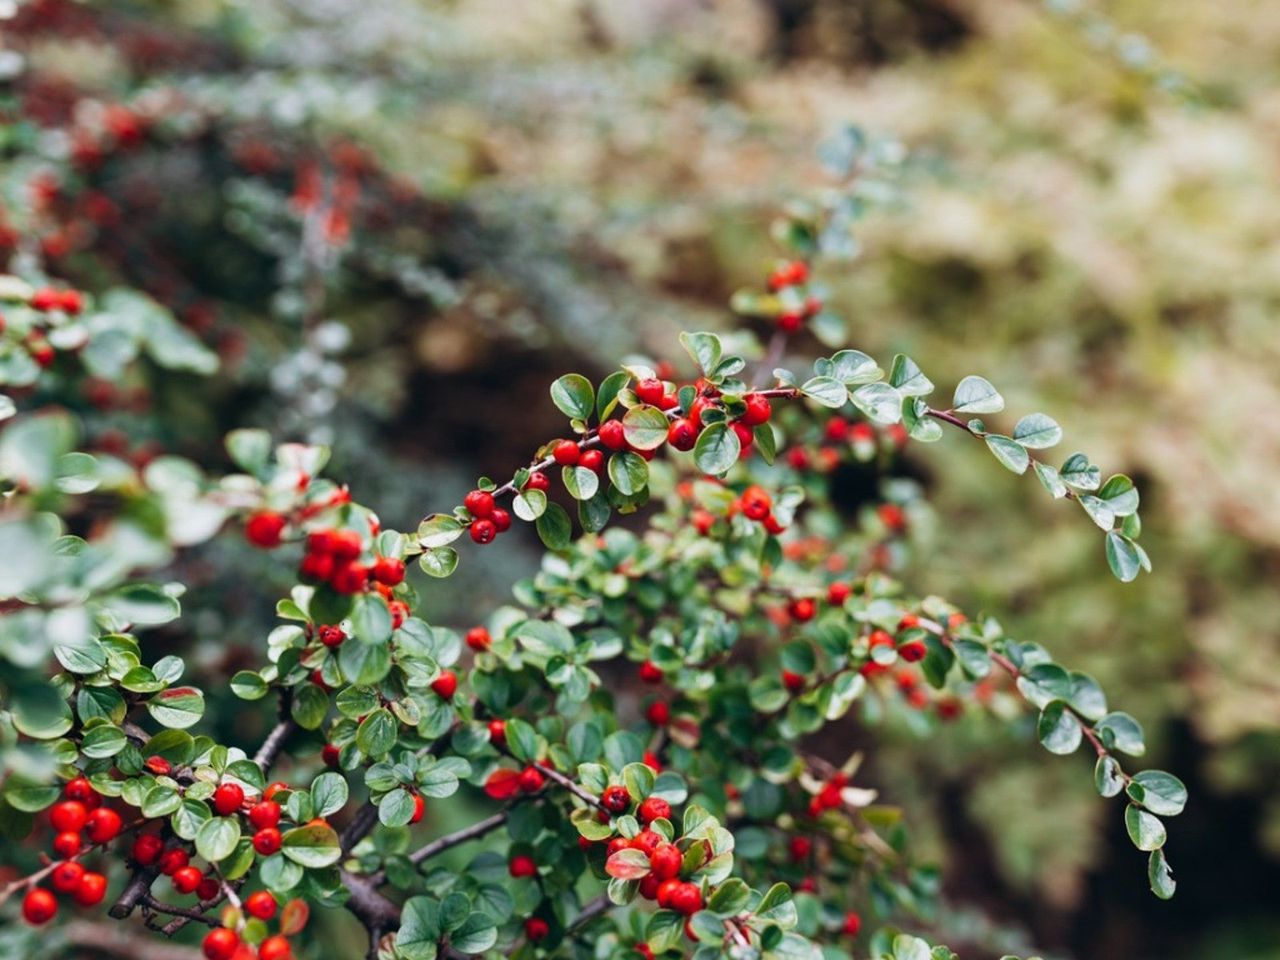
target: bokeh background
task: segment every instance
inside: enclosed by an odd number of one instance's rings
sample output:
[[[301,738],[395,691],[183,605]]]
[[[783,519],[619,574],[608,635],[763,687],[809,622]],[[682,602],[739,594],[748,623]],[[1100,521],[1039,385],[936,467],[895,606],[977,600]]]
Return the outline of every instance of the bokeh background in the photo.
[[[630,350],[674,357],[676,330],[729,327],[728,297],[771,265],[768,223],[781,204],[824,187],[817,145],[846,124],[901,142],[906,157],[892,193],[866,213],[858,260],[820,275],[849,324],[849,344],[881,357],[905,350],[945,387],[971,371],[988,376],[1017,409],[1046,409],[1065,426],[1068,445],[1138,480],[1154,575],[1121,586],[1106,571],[1096,530],[955,439],[909,455],[940,516],[912,577],[927,588],[999,615],[1014,636],[1037,640],[1098,680],[1148,731],[1149,761],[1183,777],[1194,799],[1169,830],[1179,893],[1171,904],[1150,896],[1118,815],[1094,795],[1083,759],[1047,759],[1026,732],[969,719],[930,739],[891,729],[869,757],[871,780],[907,808],[915,833],[947,877],[939,934],[976,960],[1017,948],[1078,960],[1267,960],[1280,957],[1280,197],[1280,6],[1260,0],[1041,2],[1034,0],[285,0],[3,3],[0,55],[6,119],[1,187],[8,224],[29,218],[31,178],[55,169],[75,201],[41,249],[51,270],[93,289],[124,283],[152,291],[221,352],[225,368],[212,387],[172,378],[118,403],[85,402],[100,429],[120,433],[140,457],[159,444],[207,461],[221,431],[244,424],[335,444],[334,474],[399,527],[456,500],[478,474],[507,471],[559,425],[545,385],[568,368],[599,376]],[[173,641],[222,670],[262,641],[275,571],[238,544],[219,541],[186,561],[189,618]],[[537,543],[516,538],[429,595],[433,620],[468,626],[536,564]],[[313,184],[351,209],[340,255],[309,252],[296,198]],[[81,130],[108,131],[101,157],[79,158]],[[261,719],[241,710],[221,722],[251,730]],[[112,106],[125,104],[145,129],[134,132]]]

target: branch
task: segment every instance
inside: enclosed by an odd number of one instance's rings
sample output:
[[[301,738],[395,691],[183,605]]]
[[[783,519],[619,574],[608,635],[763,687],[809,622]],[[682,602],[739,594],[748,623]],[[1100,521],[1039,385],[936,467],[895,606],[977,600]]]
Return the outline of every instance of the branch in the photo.
[[[167,904],[157,900],[148,893],[140,900],[144,911],[149,910],[207,924],[211,927],[218,927],[222,925],[219,919],[209,915],[196,908],[188,908]]]
[[[70,945],[97,952],[108,953],[129,960],[202,960],[202,954],[196,949],[134,935],[115,925],[94,923],[75,919],[56,931]]]
[[[579,914],[566,930],[566,935],[571,935],[610,909],[612,903],[606,894],[601,894],[585,905]]]
[[[597,797],[588,792],[573,780],[551,767],[539,762],[531,764],[545,776],[570,792],[590,806],[605,809],[601,800]]]
[[[296,728],[296,724],[291,717],[282,716],[270,732],[252,759],[265,773],[272,767],[282,748],[285,741]],[[282,698],[281,705],[282,713],[288,709],[286,702]]]
[[[474,824],[430,842],[409,854],[408,858],[415,866],[453,847],[485,835],[504,824],[508,820],[509,812],[504,810]],[[385,879],[385,869],[381,869],[368,876],[369,881],[375,885],[380,885]]]

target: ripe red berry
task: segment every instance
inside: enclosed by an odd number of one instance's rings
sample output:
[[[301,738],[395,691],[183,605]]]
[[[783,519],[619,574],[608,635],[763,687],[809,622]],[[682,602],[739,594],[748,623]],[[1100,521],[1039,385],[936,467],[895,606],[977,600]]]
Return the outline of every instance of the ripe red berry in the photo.
[[[668,441],[673,448],[680,451],[688,451],[694,449],[698,436],[698,430],[691,420],[684,418],[678,418],[671,423],[668,433]]]
[[[304,556],[299,568],[299,575],[301,579],[312,581],[327,581],[332,577],[335,565],[333,556],[329,554],[309,553]]]
[[[778,329],[787,333],[794,333],[801,329],[805,317],[800,313],[793,311],[786,311],[779,315],[776,322]]]
[[[629,841],[629,846],[642,852],[647,856],[651,856],[664,841],[661,835],[650,829],[644,829]]]
[[[626,787],[622,785],[612,785],[605,788],[601,796],[602,805],[610,812],[614,814],[623,814],[630,808],[632,799]]]
[[[579,462],[581,452],[577,442],[570,440],[561,440],[556,442],[552,450],[552,456],[555,462],[562,466],[574,466]]]
[[[772,506],[771,496],[761,487],[753,485],[744,490],[739,500],[743,514],[749,519],[756,521],[760,521],[770,514]]]
[[[329,549],[335,560],[339,564],[353,561],[359,557],[364,549],[363,539],[357,531],[350,529],[343,529],[330,531],[329,542]]]
[[[533,858],[526,855],[519,855],[511,858],[509,865],[509,871],[512,877],[519,878],[536,876],[537,870],[537,866]]]
[[[658,888],[661,882],[651,871],[640,879],[638,886],[638,892],[644,898],[652,900],[656,899]]]
[[[859,932],[861,927],[861,920],[859,914],[851,911],[847,913],[844,919],[842,927],[842,932],[846,935],[852,937],[856,936]]]
[[[166,776],[172,772],[172,764],[164,757],[158,755],[154,755],[147,758],[144,764],[148,771],[158,776]]]
[[[630,848],[630,843],[628,839],[624,837],[619,836],[611,839],[606,848],[607,856],[612,856],[622,850]]]
[[[330,584],[335,591],[341,594],[348,595],[362,592],[367,585],[368,571],[363,565],[353,562],[347,562],[336,566],[329,580]]]
[[[812,598],[805,597],[792,599],[788,605],[788,611],[792,618],[799,622],[805,622],[812,619],[816,611],[816,605]]]
[[[644,682],[654,684],[662,682],[664,675],[662,670],[655,664],[651,661],[646,660],[640,665],[639,672],[640,679]]]
[[[51,884],[58,892],[66,894],[73,892],[78,885],[85,872],[85,868],[80,863],[72,861],[67,861],[58,865],[50,875]]]
[[[905,513],[897,504],[886,503],[879,506],[877,513],[882,523],[891,531],[900,531],[905,528],[906,522]]]
[[[282,533],[287,523],[286,519],[282,514],[272,511],[260,511],[250,516],[246,522],[245,535],[249,542],[255,546],[266,549],[274,548],[280,544]]]
[[[84,828],[87,818],[88,812],[84,804],[78,801],[62,801],[50,808],[49,819],[54,829],[59,832],[77,832]]]
[[[159,860],[160,873],[172,877],[178,870],[187,866],[189,861],[188,853],[179,847],[164,851]]]
[[[223,927],[209,931],[202,943],[202,951],[207,960],[232,960],[240,945],[239,937],[233,930]]]
[[[599,449],[587,449],[582,452],[578,462],[578,466],[586,468],[597,474],[601,474],[605,468],[604,455]]]
[[[195,892],[204,878],[199,868],[188,865],[176,871],[171,878],[174,889],[182,894],[190,894]]]
[[[334,648],[340,646],[346,639],[345,631],[340,627],[332,625],[325,625],[320,627],[317,633],[318,637],[323,645],[327,647]]]
[[[524,927],[527,938],[531,941],[536,942],[545,938],[549,933],[549,925],[544,919],[537,917],[531,917],[525,921]]]
[[[646,717],[649,722],[656,726],[664,726],[670,721],[670,706],[664,701],[657,700],[650,704],[646,711]]]
[[[463,505],[475,518],[486,518],[490,516],[495,506],[494,497],[489,491],[473,490],[465,496]]]
[[[550,488],[550,480],[546,475],[538,471],[530,472],[524,488],[526,489],[546,491]],[[613,423],[618,421],[609,421]]]
[[[485,627],[480,626],[469,629],[465,635],[465,641],[467,646],[474,651],[479,652],[483,652],[488,650],[491,644],[491,637],[488,630]]]
[[[646,825],[657,819],[670,819],[672,810],[669,802],[659,797],[652,796],[645,799],[638,808],[639,820]]]
[[[623,424],[619,419],[608,420],[601,424],[598,430],[598,434],[601,444],[608,449],[615,451],[623,450],[627,445]]]
[[[102,807],[91,812],[86,819],[85,831],[90,841],[95,844],[107,843],[115,838],[123,827],[123,822],[120,816],[116,811],[106,807]]]
[[[326,743],[322,749],[321,756],[323,761],[327,766],[335,768],[339,766],[340,760],[340,749],[335,745]]]
[[[57,911],[57,902],[53,894],[43,888],[35,887],[28,891],[23,901],[22,908],[22,913],[25,920],[32,925],[41,925],[53,918]]]
[[[54,852],[60,856],[66,858],[74,856],[82,849],[82,838],[79,831],[65,831],[56,835],[52,844]]]
[[[506,510],[502,508],[495,508],[492,513],[489,519],[493,522],[495,529],[498,533],[502,533],[510,529],[511,525],[511,514]]]
[[[660,907],[665,908],[671,908],[671,899],[674,892],[680,888],[681,882],[677,879],[673,877],[661,881],[658,887],[656,895],[656,899]]]
[[[268,856],[278,851],[281,845],[281,834],[278,828],[271,827],[258,830],[252,838],[253,847],[258,854]]]
[[[789,842],[789,851],[792,860],[798,862],[805,860],[809,857],[812,851],[812,842],[808,837],[800,836],[793,836]]]
[[[661,402],[666,392],[664,383],[658,378],[647,378],[639,381],[634,388],[637,397],[642,403],[656,405]]]
[[[505,721],[501,719],[491,719],[488,724],[488,731],[492,742],[499,744],[505,744]]]
[[[150,866],[156,863],[163,851],[163,841],[156,834],[140,834],[135,838],[131,850],[130,857],[136,863],[143,866]]]
[[[670,908],[686,916],[690,916],[702,908],[703,904],[702,892],[699,886],[690,882],[680,884],[670,895]]]
[[[455,672],[451,670],[445,670],[441,674],[431,685],[432,690],[440,697],[447,700],[452,698],[456,691],[458,683],[457,676]]]
[[[851,426],[848,435],[850,441],[855,444],[864,444],[872,442],[875,437],[874,429],[867,423],[863,421],[858,421]]]
[[[828,586],[828,602],[834,606],[840,606],[852,594],[852,589],[849,584],[842,582],[834,582]]]
[[[771,405],[768,398],[756,393],[751,393],[743,397],[746,408],[740,419],[745,425],[754,427],[768,422],[771,415]]]
[[[662,772],[662,765],[658,758],[657,754],[652,751],[645,751],[642,758],[642,762],[651,769],[657,772]]]
[[[910,613],[906,613],[899,621],[897,625],[897,631],[902,632],[919,626],[919,618],[916,614]]]
[[[787,690],[793,693],[797,693],[803,690],[806,685],[806,679],[803,675],[786,670],[783,670],[781,675],[783,684]]]
[[[276,899],[269,891],[261,890],[251,894],[243,901],[246,912],[255,918],[266,921],[272,919],[276,914],[278,907]]]
[[[691,515],[691,520],[695,528],[700,535],[705,536],[709,533],[715,521],[715,517],[708,511],[699,509],[694,511]]]
[[[527,793],[531,793],[536,792],[542,788],[545,782],[545,778],[541,772],[536,768],[532,766],[528,766],[519,774],[519,782],[521,790]]]
[[[739,422],[735,422],[730,425],[739,440],[742,449],[745,453],[750,451],[754,438],[753,430]]]
[[[417,824],[422,820],[425,814],[425,802],[421,795],[416,794],[413,796],[414,806],[414,811],[410,820],[410,824]]]
[[[497,535],[496,525],[489,519],[479,519],[473,521],[469,528],[469,534],[474,543],[483,545],[492,542]]]
[[[681,868],[683,857],[678,847],[670,843],[662,843],[650,855],[650,867],[655,877],[662,881],[677,877]]]
[[[260,829],[277,826],[281,818],[281,806],[274,801],[264,800],[251,807],[248,813],[248,820],[255,829]]]
[[[911,663],[917,662],[923,659],[927,653],[927,647],[923,640],[913,640],[905,643],[898,647],[899,656],[905,661]]]
[[[287,939],[281,935],[274,935],[263,941],[258,948],[258,960],[289,960],[292,956],[291,947]]]
[[[198,900],[207,902],[216,898],[220,888],[218,880],[212,877],[206,876],[201,881],[196,891],[196,896]]]
[[[84,802],[88,801],[96,795],[89,781],[85,777],[79,776],[69,781],[64,788],[64,796],[69,800]]]
[[[406,569],[403,559],[388,557],[380,557],[374,563],[370,572],[372,579],[387,586],[395,586],[404,581]]]
[[[228,782],[220,785],[215,791],[212,798],[212,804],[216,812],[222,816],[228,816],[238,811],[243,803],[244,799],[244,790],[237,784]]]

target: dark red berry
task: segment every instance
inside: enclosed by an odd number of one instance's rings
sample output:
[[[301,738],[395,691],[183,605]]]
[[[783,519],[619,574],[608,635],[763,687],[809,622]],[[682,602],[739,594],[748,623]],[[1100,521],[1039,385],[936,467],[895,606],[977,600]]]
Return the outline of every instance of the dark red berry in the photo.
[[[550,481],[546,475],[540,472],[535,471],[530,473],[525,485],[525,489],[547,491],[550,486]]]
[[[552,450],[552,456],[555,462],[562,466],[575,466],[579,461],[581,452],[577,442],[570,440],[561,440],[556,442]]]
[[[189,858],[185,850],[178,848],[174,848],[164,851],[159,860],[160,873],[172,877],[178,870],[188,866]]]
[[[473,490],[464,497],[464,506],[475,518],[486,518],[490,516],[495,506],[494,496],[487,491]]]
[[[495,508],[489,518],[493,523],[497,533],[502,533],[510,529],[512,521],[510,513],[506,509],[500,508]]]
[[[50,876],[51,885],[59,892],[66,894],[72,893],[79,884],[85,872],[85,868],[80,863],[72,861],[68,861],[60,864],[54,869]]]
[[[692,421],[686,418],[678,418],[671,423],[668,433],[668,441],[673,448],[680,451],[688,451],[693,449],[697,441],[699,431]]]
[[[387,557],[380,557],[375,561],[370,572],[372,579],[387,586],[395,586],[404,581],[406,569],[402,559]]]
[[[270,827],[256,831],[252,839],[253,847],[258,854],[268,856],[278,851],[281,845],[281,834],[278,828]]]
[[[156,834],[141,834],[135,838],[131,851],[131,859],[136,863],[143,866],[150,866],[156,863],[163,851],[163,842]]]
[[[526,855],[518,855],[511,859],[509,865],[509,871],[512,877],[519,878],[536,876],[537,870],[537,866],[534,860],[530,857]]]
[[[547,922],[541,918],[537,917],[531,917],[525,921],[524,927],[526,936],[530,941],[535,942],[542,940],[549,934],[549,926]]]
[[[646,825],[657,819],[670,819],[671,813],[671,807],[668,801],[652,796],[645,799],[638,808],[638,815],[641,822]]]
[[[787,690],[793,693],[801,692],[806,687],[806,678],[802,675],[786,670],[782,670],[782,681]]]
[[[665,726],[670,720],[670,707],[666,702],[658,700],[650,704],[646,711],[646,717],[649,722],[656,726]]]
[[[664,382],[656,378],[647,378],[639,381],[634,388],[636,395],[643,404],[658,405],[662,400],[666,392]]]
[[[598,434],[601,444],[609,450],[618,451],[626,448],[625,431],[621,420],[608,420],[601,424],[598,430]]]
[[[662,670],[655,664],[651,661],[646,660],[640,665],[639,672],[640,679],[646,683],[656,684],[662,682],[664,675]]]
[[[473,541],[478,544],[487,544],[493,541],[497,534],[497,529],[495,524],[489,519],[479,519],[472,522],[469,529],[470,536]]]
[[[621,785],[612,785],[605,788],[601,796],[602,805],[610,812],[614,814],[623,814],[630,808],[632,799],[626,787]]]

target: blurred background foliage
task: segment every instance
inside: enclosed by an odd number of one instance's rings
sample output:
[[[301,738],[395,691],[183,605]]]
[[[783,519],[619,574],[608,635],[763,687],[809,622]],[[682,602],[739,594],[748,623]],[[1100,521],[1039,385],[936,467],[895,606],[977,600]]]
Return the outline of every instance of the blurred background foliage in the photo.
[[[20,8],[0,59],[21,112],[65,116],[119,99],[168,116],[165,138],[108,161],[97,188],[135,207],[45,256],[67,277],[95,288],[117,281],[149,288],[220,349],[227,366],[215,389],[160,385],[148,409],[103,413],[98,427],[208,456],[209,438],[234,425],[259,425],[336,444],[333,470],[397,527],[459,499],[476,474],[506,471],[558,425],[545,385],[568,368],[598,375],[629,351],[674,358],[677,329],[728,328],[727,298],[770,266],[768,223],[780,204],[823,185],[816,145],[845,123],[899,138],[910,154],[902,192],[867,218],[858,261],[820,276],[849,322],[849,343],[880,357],[907,351],[937,378],[982,372],[1020,409],[1045,409],[1065,425],[1068,444],[1137,479],[1155,575],[1124,587],[1108,576],[1094,531],[957,439],[909,456],[937,507],[937,524],[918,533],[917,583],[1000,616],[1013,635],[1037,640],[1098,680],[1148,727],[1151,758],[1187,780],[1194,801],[1172,829],[1181,886],[1172,906],[1155,901],[1134,878],[1138,859],[1078,768],[1044,761],[1029,733],[972,717],[929,740],[904,727],[873,745],[870,777],[908,810],[916,832],[943,867],[948,897],[975,907],[940,919],[939,930],[1000,953],[1004,926],[1021,926],[1048,957],[1255,960],[1280,957],[1280,627],[1280,320],[1280,59],[1280,8],[1256,0],[1039,4],[1030,0],[423,0],[278,0],[76,3],[43,1]],[[246,607],[246,586],[272,578],[263,557],[221,540],[187,561],[193,617],[179,641],[218,640],[205,657],[230,659],[264,634],[271,607]],[[362,189],[356,239],[334,263],[310,259],[288,197],[318,153],[326,171],[353,169]],[[464,626],[480,618],[534,562],[533,542],[464,565],[449,592],[431,591],[434,618]],[[21,226],[29,177],[72,148],[52,134],[9,129],[3,185],[7,217]]]

